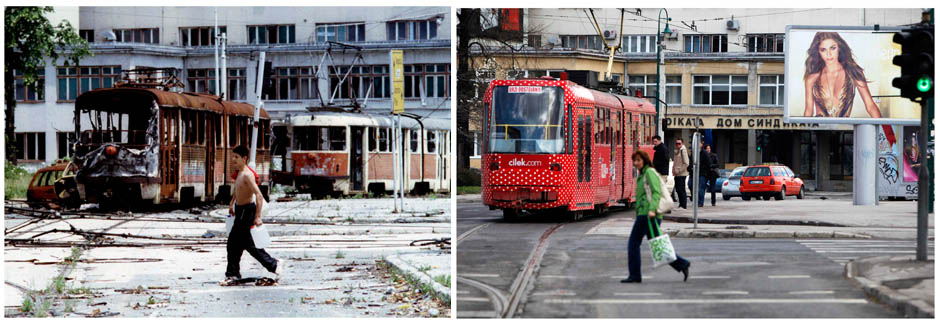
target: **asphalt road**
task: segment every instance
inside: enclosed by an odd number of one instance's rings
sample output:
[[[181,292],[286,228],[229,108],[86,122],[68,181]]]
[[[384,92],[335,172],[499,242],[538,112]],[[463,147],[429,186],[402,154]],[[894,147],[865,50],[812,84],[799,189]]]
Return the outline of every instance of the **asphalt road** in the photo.
[[[457,317],[622,318],[788,318],[882,318],[899,317],[893,311],[867,300],[862,291],[843,276],[845,257],[867,254],[866,244],[841,240],[695,239],[673,239],[680,255],[692,261],[690,280],[684,283],[681,275],[667,266],[652,268],[647,242],[642,245],[643,284],[622,284],[618,281],[627,275],[626,248],[628,229],[612,234],[607,225],[634,217],[633,211],[622,211],[571,223],[562,218],[529,218],[513,223],[503,222],[500,211],[490,211],[480,202],[457,202]],[[893,242],[869,245],[871,250],[884,250],[884,254],[896,248],[882,246]],[[532,252],[539,244],[541,236],[544,253]],[[565,223],[546,238],[546,232],[560,223]],[[833,252],[850,251],[845,246],[856,246],[850,253],[834,255]]]

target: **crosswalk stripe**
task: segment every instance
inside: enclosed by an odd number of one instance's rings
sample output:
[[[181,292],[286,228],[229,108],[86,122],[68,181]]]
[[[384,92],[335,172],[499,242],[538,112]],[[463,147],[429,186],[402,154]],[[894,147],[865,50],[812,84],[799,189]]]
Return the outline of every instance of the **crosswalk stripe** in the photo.
[[[746,291],[705,291],[701,293],[704,295],[747,295],[750,293]]]
[[[615,296],[653,296],[662,295],[661,293],[651,292],[635,292],[631,293],[629,292],[626,292],[622,293],[614,293]]]
[[[805,278],[809,278],[812,276],[806,275],[771,275],[767,277],[770,279],[786,279]]]
[[[793,291],[789,292],[789,294],[796,295],[807,295],[826,294],[833,294],[834,292],[835,291],[827,290],[816,290],[814,291]]]

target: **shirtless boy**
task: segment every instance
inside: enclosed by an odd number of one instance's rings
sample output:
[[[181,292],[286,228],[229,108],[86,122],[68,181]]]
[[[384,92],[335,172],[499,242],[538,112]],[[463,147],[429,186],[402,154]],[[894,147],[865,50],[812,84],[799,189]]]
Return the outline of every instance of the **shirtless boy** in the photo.
[[[273,273],[280,275],[283,270],[279,262],[262,249],[256,249],[250,233],[252,226],[262,226],[261,213],[261,206],[263,202],[263,196],[255,181],[255,176],[247,166],[250,151],[243,145],[233,149],[234,154],[232,158],[233,164],[237,173],[233,191],[234,195],[231,202],[229,212],[235,216],[235,220],[227,241],[227,253],[228,263],[226,271],[226,281],[241,279],[239,264],[243,251],[247,252],[262,264],[264,268]]]

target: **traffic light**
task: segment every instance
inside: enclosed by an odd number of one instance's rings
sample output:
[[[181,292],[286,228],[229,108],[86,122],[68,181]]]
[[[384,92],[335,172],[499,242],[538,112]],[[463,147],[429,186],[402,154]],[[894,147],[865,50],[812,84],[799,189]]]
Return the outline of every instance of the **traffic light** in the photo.
[[[902,46],[901,54],[893,57],[893,64],[901,67],[901,76],[893,79],[892,85],[900,90],[901,96],[913,100],[920,98],[928,98],[933,96],[934,60],[933,56],[934,50],[934,39],[932,25],[930,28],[920,27],[902,30],[894,34],[893,41]]]

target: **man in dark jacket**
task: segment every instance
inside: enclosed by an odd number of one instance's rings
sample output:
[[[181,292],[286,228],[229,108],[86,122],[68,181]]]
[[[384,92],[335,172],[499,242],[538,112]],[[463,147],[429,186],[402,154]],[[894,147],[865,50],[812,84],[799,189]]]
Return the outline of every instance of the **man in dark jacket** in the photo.
[[[655,135],[653,138],[654,149],[653,164],[655,170],[662,176],[669,176],[669,166],[668,150],[662,142],[660,135]]]
[[[699,207],[703,207],[706,189],[707,185],[711,184],[706,180],[710,178],[709,174],[712,167],[712,160],[710,152],[710,146],[699,142],[700,147],[699,162],[699,185],[698,200],[697,202]],[[714,192],[712,192],[712,203],[714,206]]]

